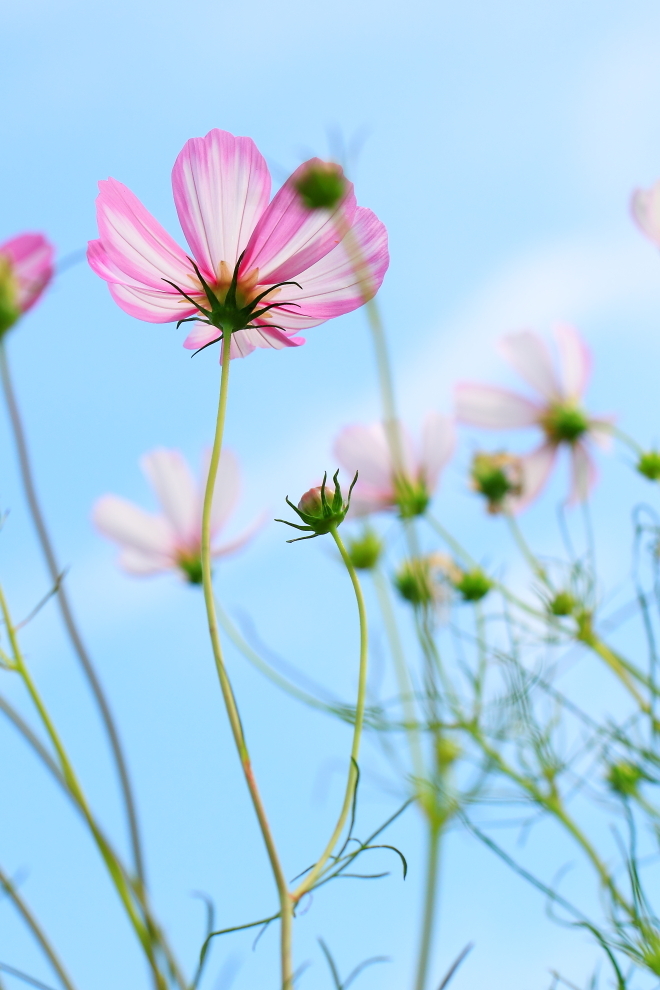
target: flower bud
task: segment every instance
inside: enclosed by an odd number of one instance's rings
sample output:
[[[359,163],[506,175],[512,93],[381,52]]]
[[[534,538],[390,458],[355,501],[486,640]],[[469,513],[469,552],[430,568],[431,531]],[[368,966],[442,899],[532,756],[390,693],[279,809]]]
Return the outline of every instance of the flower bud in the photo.
[[[377,533],[373,529],[366,527],[360,537],[349,539],[347,543],[347,552],[354,567],[359,570],[371,570],[377,565],[383,550],[383,544]]]
[[[567,591],[560,591],[548,602],[547,607],[549,612],[554,616],[561,617],[572,615],[575,609],[577,603],[573,595]]]
[[[323,161],[319,159],[312,159],[302,171],[295,181],[295,187],[305,208],[309,210],[321,209],[330,210],[335,209],[345,195],[347,183],[341,167],[335,163]]]
[[[411,519],[423,514],[427,509],[430,499],[430,495],[423,480],[414,481],[406,477],[395,478],[394,486],[400,519]]]
[[[321,486],[317,486],[304,493],[297,506],[292,503],[287,496],[286,501],[305,525],[301,525],[280,519],[275,520],[304,532],[309,532],[312,536],[297,538],[286,542],[295,542],[301,539],[310,539],[330,532],[342,523],[348,511],[350,504],[350,497],[358,476],[357,471],[349,488],[347,500],[344,502],[338,479],[339,470],[333,476],[334,492],[331,496],[326,488],[327,472],[324,476]]]
[[[20,316],[20,311],[17,304],[17,290],[15,280],[9,260],[0,255],[0,338],[13,326]]]
[[[462,577],[454,583],[454,587],[462,597],[464,601],[475,602],[482,600],[489,592],[493,588],[493,583],[483,571],[477,567],[463,573]]]
[[[448,769],[459,757],[462,751],[460,746],[451,738],[444,736],[437,736],[435,743],[435,753],[437,766],[442,770]]]
[[[636,793],[639,782],[646,776],[640,767],[626,761],[620,761],[609,766],[607,774],[607,781],[611,789],[622,796],[627,797],[633,796]]]
[[[432,576],[429,558],[417,558],[403,563],[394,577],[394,584],[401,597],[415,606],[428,606],[433,604],[436,599],[436,592]]]
[[[652,481],[660,480],[660,452],[654,451],[650,451],[641,454],[636,465],[636,470],[645,477]]]
[[[471,469],[471,481],[473,489],[486,497],[488,510],[492,515],[501,512],[506,508],[506,500],[511,497],[519,497],[522,492],[522,462],[520,457],[503,452],[494,453],[478,452],[473,457]]]

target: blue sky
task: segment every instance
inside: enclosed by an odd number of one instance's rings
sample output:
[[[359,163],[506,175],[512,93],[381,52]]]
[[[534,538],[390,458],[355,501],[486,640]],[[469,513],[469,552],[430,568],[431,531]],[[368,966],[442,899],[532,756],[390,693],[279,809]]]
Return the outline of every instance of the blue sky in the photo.
[[[169,179],[171,166],[184,141],[216,126],[255,138],[279,182],[306,156],[336,154],[338,137],[360,149],[351,166],[360,202],[374,209],[389,228],[392,263],[380,296],[396,367],[400,406],[414,426],[429,408],[450,411],[452,381],[469,376],[514,383],[492,345],[502,331],[576,321],[597,353],[591,407],[620,415],[621,425],[647,443],[660,440],[654,402],[660,346],[660,259],[628,219],[630,190],[659,178],[660,13],[653,2],[441,0],[250,3],[119,0],[100,8],[78,0],[0,0],[0,31],[3,39],[0,240],[24,229],[44,229],[65,256],[94,236],[96,181],[109,175],[124,181],[177,237]],[[205,890],[215,896],[220,924],[240,923],[269,912],[274,895],[217,696],[199,593],[168,577],[139,582],[116,573],[113,550],[94,533],[88,520],[93,500],[108,490],[154,507],[137,459],[155,445],[179,447],[195,464],[211,438],[219,368],[210,350],[191,362],[176,328],[138,323],[115,308],[104,285],[82,264],[68,270],[10,340],[10,355],[47,512],[81,623],[116,709],[132,758],[148,840],[155,898],[182,955],[193,957],[204,918],[190,891]],[[259,352],[234,367],[227,439],[244,464],[244,497],[235,529],[262,509],[279,516],[285,495],[298,496],[331,462],[331,440],[341,425],[378,418],[378,395],[368,330],[360,312],[308,332],[308,345],[293,352]],[[86,839],[8,728],[0,723],[1,767],[0,865],[25,879],[24,888],[82,986],[142,985],[142,967]],[[438,978],[469,939],[476,947],[454,985],[545,990],[553,966],[580,982],[590,971],[594,955],[585,938],[552,925],[539,898],[464,835],[447,838],[435,972]],[[219,569],[218,588],[229,610],[250,616],[274,650],[347,697],[351,690],[356,631],[348,585],[323,542],[286,547],[282,530],[270,523],[246,553]],[[231,650],[230,664],[263,788],[290,872],[305,867],[323,843],[339,799],[347,729],[301,708],[262,682]],[[422,834],[412,813],[392,831],[411,863],[410,878],[328,889],[298,925],[298,960],[313,960],[309,985],[331,986],[314,939],[323,935],[345,971],[367,956],[389,954],[393,961],[363,974],[361,988],[398,988],[409,980],[420,898]],[[101,734],[52,607],[26,630],[25,644],[36,675],[60,720],[96,804],[122,836],[117,798]],[[18,616],[26,614],[48,585],[23,505],[6,421],[0,417],[0,501],[11,512],[0,544],[0,573]],[[617,454],[605,462],[593,512],[605,539],[601,558],[607,580],[615,580],[628,556],[628,506],[649,494]],[[508,547],[499,524],[483,519],[464,482],[471,443],[466,439],[445,479],[435,508],[481,559],[499,559]],[[249,935],[216,947],[208,990],[222,990],[235,966],[235,988],[276,986],[274,933],[268,933],[253,954]],[[47,978],[47,969],[3,903],[0,957]],[[539,547],[551,551],[557,538],[545,521],[565,482],[560,475],[544,504],[530,511],[526,526]],[[384,819],[396,802],[374,775],[366,775],[362,808],[366,827]],[[530,838],[529,859],[543,867],[548,832]],[[558,865],[571,854],[555,839]],[[5,692],[20,704],[19,690],[8,682]]]

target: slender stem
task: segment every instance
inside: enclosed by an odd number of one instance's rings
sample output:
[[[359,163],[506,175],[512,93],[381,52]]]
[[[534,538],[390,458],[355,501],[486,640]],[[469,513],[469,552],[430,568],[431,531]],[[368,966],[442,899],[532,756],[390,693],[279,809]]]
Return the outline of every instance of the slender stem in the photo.
[[[150,964],[157,986],[163,990],[167,984],[156,963],[152,941],[153,933],[149,925],[145,923],[135,906],[133,889],[114,853],[96,824],[83,791],[57,731],[22,656],[3,590],[0,586],[0,608],[11,648],[14,667],[21,678],[37,711],[57,755],[63,777],[67,787],[75,798],[95,840],[112,881]]]
[[[415,990],[425,990],[427,983],[431,951],[433,943],[434,926],[437,904],[437,898],[441,828],[436,823],[428,821],[428,840],[424,906],[422,927],[415,984]]]
[[[24,430],[11,378],[5,344],[0,340],[0,374],[14,437],[25,495],[50,576],[57,589],[57,599],[64,624],[75,652],[80,662],[97,704],[105,727],[116,766],[126,811],[135,870],[141,884],[145,886],[145,870],[137,811],[126,760],[113,715],[92,661],[79,633],[62,579],[62,571],[57,561],[37,494]]]
[[[580,628],[576,638],[587,646],[600,657],[633,697],[643,712],[648,715],[652,714],[651,706],[643,697],[634,685],[632,676],[645,685],[648,681],[644,674],[604,643],[596,634],[589,623]]]
[[[421,781],[425,775],[423,756],[419,736],[418,722],[413,689],[404,651],[396,622],[396,618],[390,597],[386,580],[381,569],[377,568],[372,571],[374,584],[394,664],[404,716],[404,725],[410,748],[413,767],[417,781]]]
[[[8,876],[0,868],[0,886],[8,896],[32,933],[66,990],[75,990],[73,983],[57,954],[34,915]]]
[[[343,804],[334,830],[320,858],[305,878],[291,894],[292,902],[297,903],[303,895],[313,887],[321,875],[337,844],[347,821],[354,798],[358,775],[358,761],[363,727],[367,685],[368,655],[368,632],[366,608],[358,576],[336,528],[330,530],[351,579],[357,604],[360,630],[360,651],[356,713],[351,750],[349,771]]]
[[[216,668],[233,738],[264,842],[278,892],[281,912],[281,956],[282,990],[293,990],[292,945],[292,916],[293,908],[288,887],[262,800],[255,780],[236,702],[225,666],[219,634],[212,580],[211,561],[211,515],[216,478],[221,455],[226,415],[230,364],[230,333],[225,333],[222,343],[222,371],[215,433],[203,506],[202,523],[201,555],[204,597],[210,637]]]
[[[521,553],[527,562],[530,568],[537,577],[550,591],[554,590],[544,567],[539,561],[527,543],[519,526],[514,516],[510,513],[506,513],[505,516],[511,532],[518,547]]]

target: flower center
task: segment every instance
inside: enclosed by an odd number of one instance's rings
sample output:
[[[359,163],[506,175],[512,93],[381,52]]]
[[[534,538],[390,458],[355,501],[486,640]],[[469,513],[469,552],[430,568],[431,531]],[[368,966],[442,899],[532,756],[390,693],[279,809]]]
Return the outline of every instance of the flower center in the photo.
[[[542,416],[540,423],[549,441],[555,444],[563,442],[573,444],[589,430],[589,422],[584,412],[576,406],[569,404],[557,404],[550,407]]]

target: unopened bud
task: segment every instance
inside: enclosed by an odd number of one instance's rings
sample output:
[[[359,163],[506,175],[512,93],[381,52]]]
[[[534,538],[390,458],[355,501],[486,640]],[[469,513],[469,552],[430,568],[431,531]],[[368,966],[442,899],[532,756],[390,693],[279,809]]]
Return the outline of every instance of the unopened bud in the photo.
[[[394,486],[400,519],[408,519],[423,515],[427,508],[430,500],[430,495],[423,480],[412,480],[406,477],[395,478]]]
[[[471,477],[472,487],[487,499],[489,513],[495,514],[503,511],[507,498],[520,496],[522,492],[522,462],[520,457],[503,452],[493,453],[479,452],[474,455],[471,468]]]
[[[573,595],[567,591],[559,591],[548,603],[548,610],[553,616],[562,617],[572,615],[575,610],[577,604]]]
[[[303,169],[295,181],[296,189],[304,206],[309,210],[321,209],[332,210],[337,206],[344,197],[346,191],[347,183],[341,167],[335,163],[323,161],[319,159],[312,159]]]
[[[276,520],[301,531],[310,533],[311,536],[296,539],[308,539],[327,534],[338,527],[343,521],[349,509],[351,493],[358,477],[357,471],[349,488],[346,502],[344,502],[338,479],[339,470],[333,477],[334,493],[330,494],[326,487],[327,474],[324,475],[322,484],[311,489],[302,496],[297,506],[292,503],[287,496],[286,502],[297,514],[304,526],[281,519]],[[295,542],[298,540],[291,540],[286,542]]]
[[[493,583],[483,571],[479,568],[473,568],[462,575],[461,579],[455,582],[454,586],[462,597],[464,601],[475,602],[479,601],[485,597],[493,587]]]
[[[357,538],[352,538],[347,541],[347,552],[354,567],[359,570],[372,570],[377,564],[383,551],[383,544],[377,533],[372,528],[365,528],[361,536]]]
[[[462,751],[460,746],[451,738],[444,736],[439,736],[436,740],[435,747],[436,761],[439,768],[444,770],[451,766],[460,756]]]
[[[641,768],[634,764],[624,761],[620,761],[609,766],[607,774],[607,780],[609,785],[612,790],[621,795],[627,797],[633,796],[636,792],[640,781],[644,779],[645,775]]]
[[[636,467],[637,471],[649,480],[654,481],[660,480],[660,452],[654,451],[649,451],[640,455]]]
[[[394,577],[394,584],[401,597],[415,606],[428,606],[434,603],[436,597],[430,563],[428,558],[417,558],[403,563]]]

